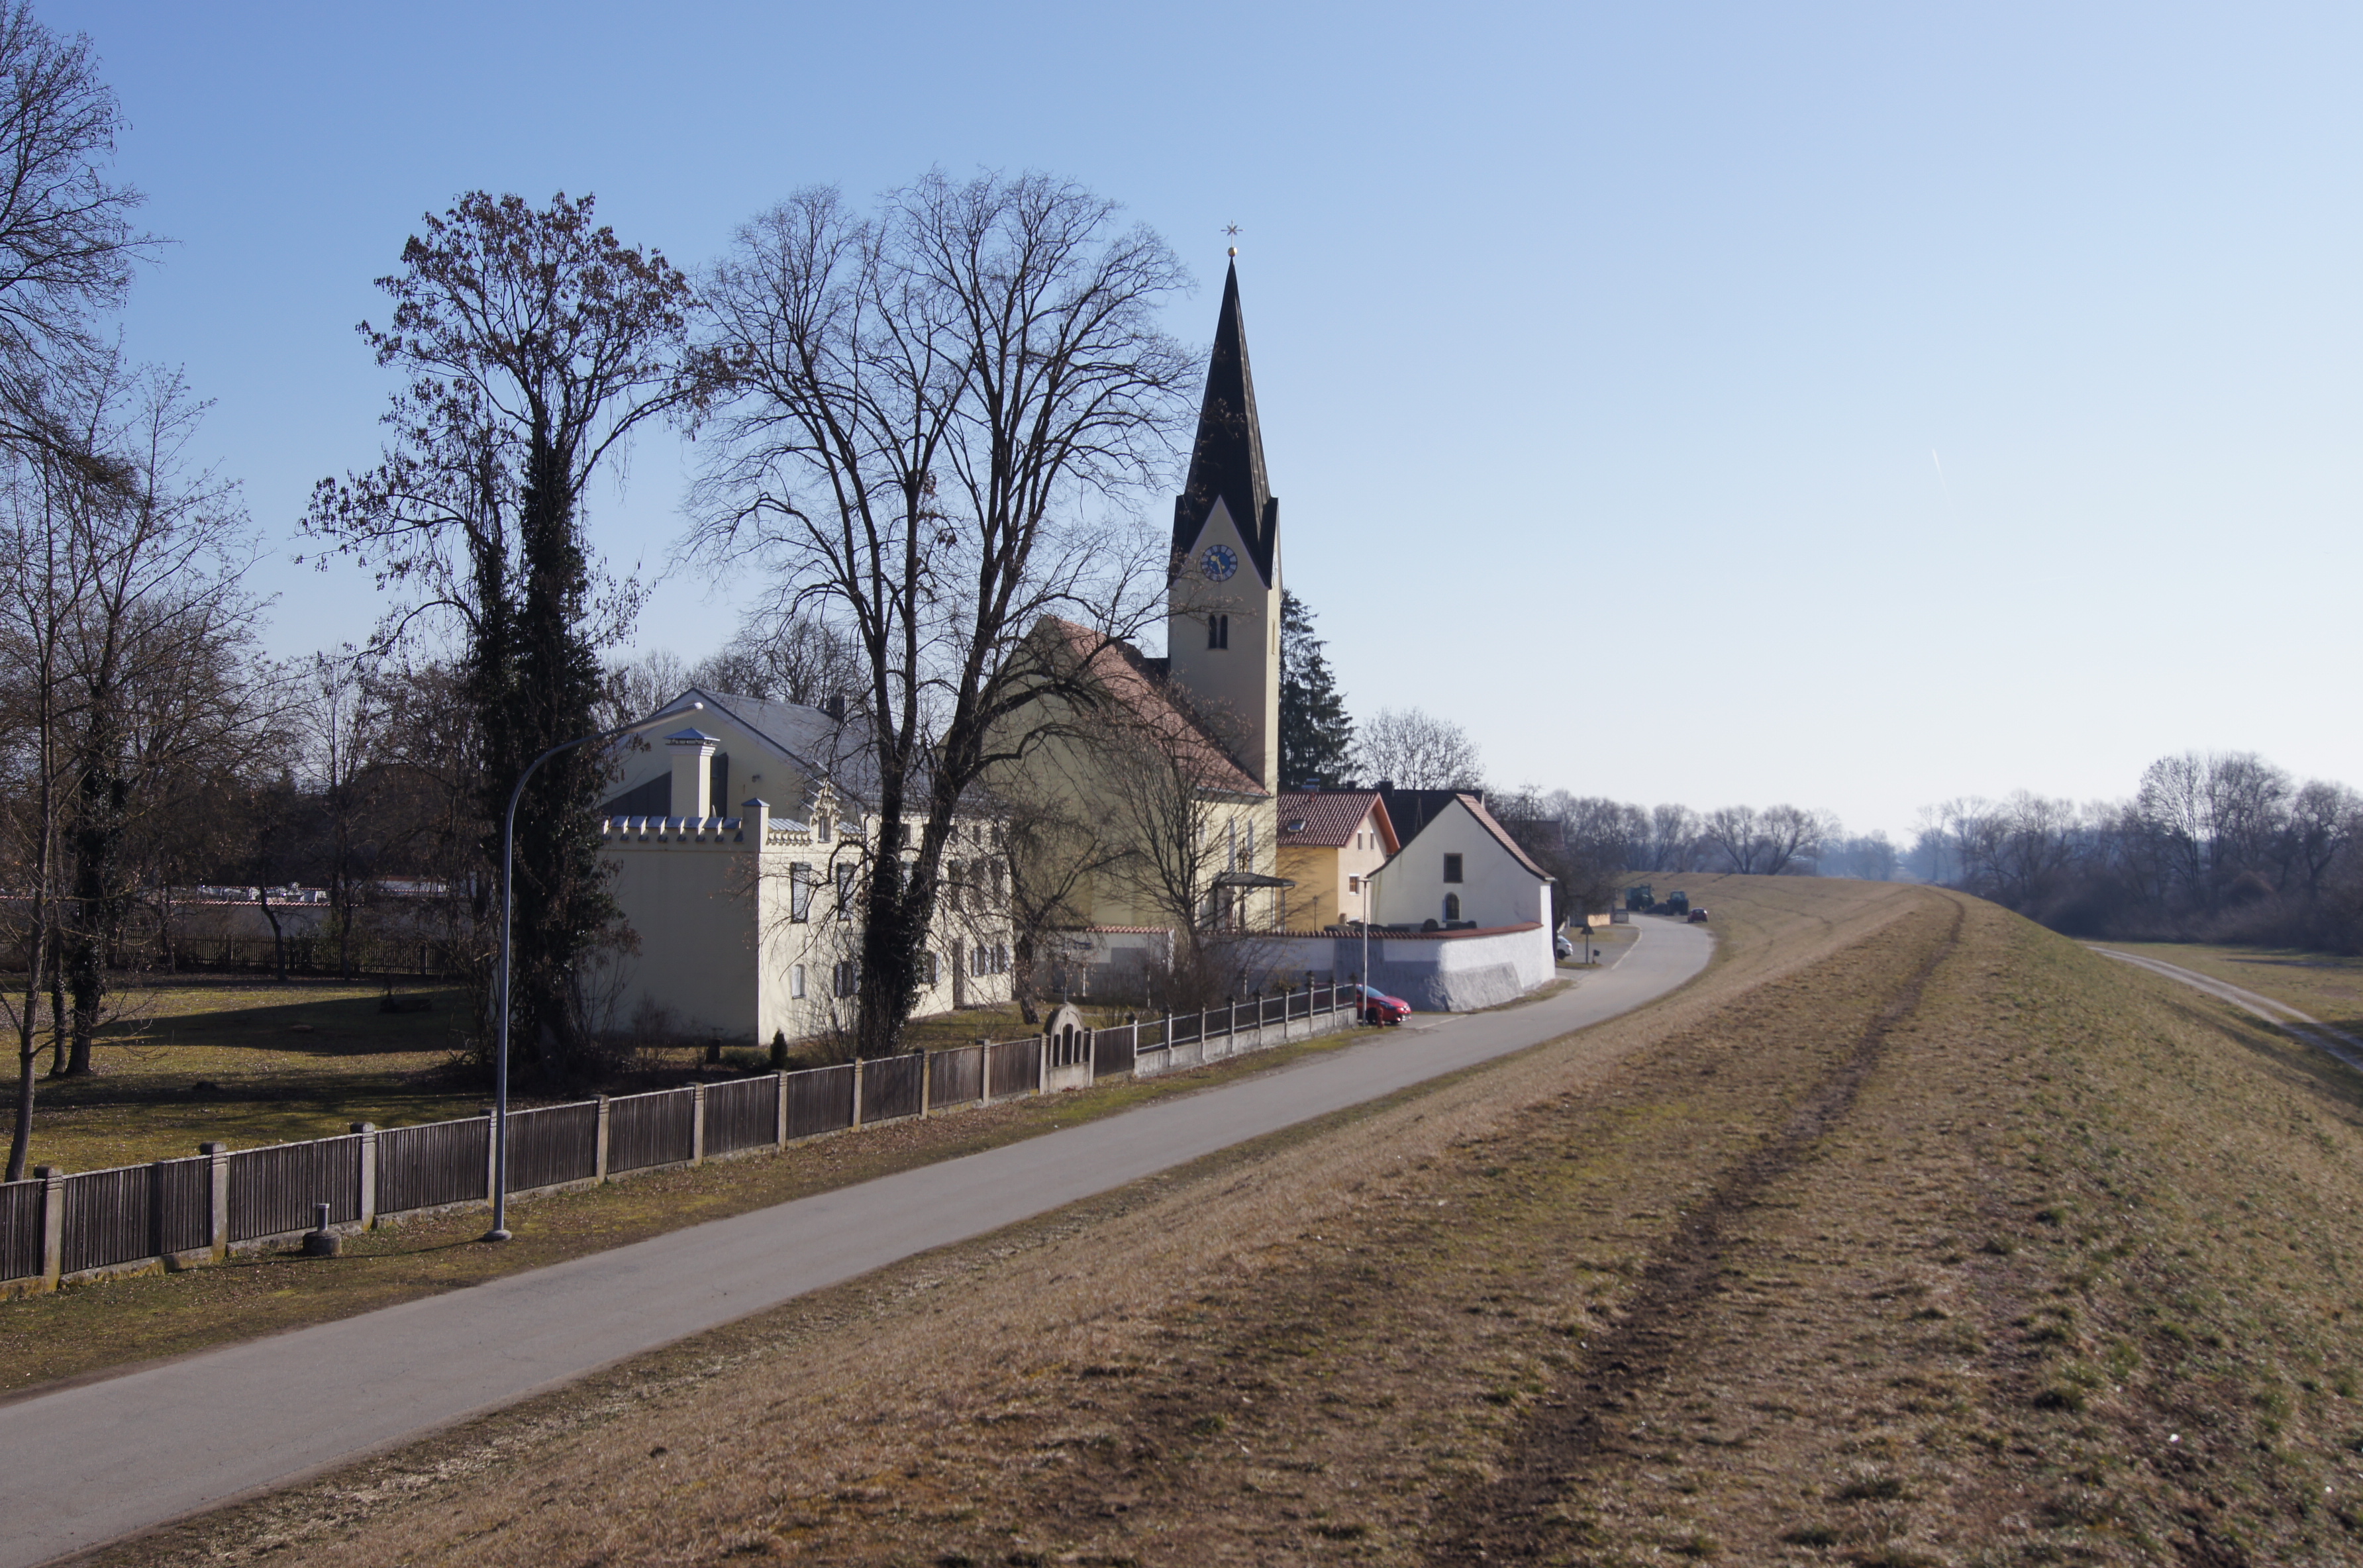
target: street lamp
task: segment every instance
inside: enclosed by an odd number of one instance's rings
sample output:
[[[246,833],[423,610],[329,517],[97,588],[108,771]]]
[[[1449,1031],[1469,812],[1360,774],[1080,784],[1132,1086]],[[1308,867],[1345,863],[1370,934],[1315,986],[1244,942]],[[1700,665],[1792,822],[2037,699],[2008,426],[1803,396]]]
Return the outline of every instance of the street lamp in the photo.
[[[1363,900],[1361,984],[1368,988],[1370,973],[1369,949],[1373,885],[1376,879],[1375,874],[1366,872],[1361,878]],[[1368,1010],[1365,998],[1359,994],[1356,1000],[1359,1020],[1364,1022],[1368,1021]]]
[[[508,1162],[508,1086],[514,824],[523,789],[537,769],[552,756],[582,745],[622,737],[704,709],[704,703],[697,701],[629,724],[563,742],[539,754],[521,774],[509,798],[504,822],[500,938],[496,993],[497,1029],[493,1224],[483,1239],[500,1242],[513,1237],[505,1223]]]

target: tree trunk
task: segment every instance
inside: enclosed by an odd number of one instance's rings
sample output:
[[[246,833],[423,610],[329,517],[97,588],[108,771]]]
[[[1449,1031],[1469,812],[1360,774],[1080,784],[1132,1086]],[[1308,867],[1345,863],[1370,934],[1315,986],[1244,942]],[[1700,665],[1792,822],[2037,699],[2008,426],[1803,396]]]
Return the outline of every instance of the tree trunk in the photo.
[[[569,457],[553,447],[547,428],[535,429],[520,521],[522,591],[517,613],[492,646],[480,646],[482,717],[486,736],[487,866],[497,884],[502,815],[518,776],[541,751],[594,730],[599,673],[596,657],[582,630],[590,580],[568,486]],[[581,749],[554,757],[533,775],[518,805],[513,872],[515,921],[512,937],[511,1039],[546,1076],[569,1077],[586,1065],[592,1043],[580,986],[580,961],[616,916],[592,817],[605,762]]]
[[[50,1077],[66,1076],[70,1046],[63,976],[64,934],[56,919],[56,911],[53,904],[49,919],[50,950],[48,969],[51,1019],[50,1036],[53,1057]]]
[[[6,1180],[11,1182],[24,1180],[28,1156],[39,1063],[38,1026],[40,978],[46,961],[46,922],[37,908],[21,1013],[18,1022],[19,1052],[17,1091]]]

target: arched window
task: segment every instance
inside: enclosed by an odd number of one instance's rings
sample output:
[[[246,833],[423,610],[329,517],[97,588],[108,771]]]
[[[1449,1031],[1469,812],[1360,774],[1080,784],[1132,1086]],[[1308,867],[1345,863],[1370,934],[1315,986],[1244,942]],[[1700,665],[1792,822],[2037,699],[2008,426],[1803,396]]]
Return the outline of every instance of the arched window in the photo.
[[[1448,922],[1459,921],[1461,917],[1461,900],[1457,892],[1446,895],[1443,906],[1443,919]]]

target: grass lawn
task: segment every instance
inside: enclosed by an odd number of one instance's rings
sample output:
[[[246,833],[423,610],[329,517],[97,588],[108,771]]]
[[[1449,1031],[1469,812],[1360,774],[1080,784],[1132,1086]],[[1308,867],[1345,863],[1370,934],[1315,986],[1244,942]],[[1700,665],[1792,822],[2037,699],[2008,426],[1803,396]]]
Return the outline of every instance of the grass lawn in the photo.
[[[2102,942],[2097,945],[2160,960],[2258,992],[2350,1033],[2363,1032],[2363,959],[2292,948],[2267,948],[2192,944]]]
[[[400,994],[427,999],[430,1012],[382,1012],[383,984],[297,980],[283,987],[239,977],[215,982],[197,979],[127,989],[118,996],[125,1015],[103,1029],[94,1049],[94,1077],[40,1080],[37,1093],[31,1162],[87,1170],[191,1154],[205,1140],[244,1147],[338,1133],[355,1120],[393,1126],[470,1114],[483,1104],[484,1091],[454,1066],[465,1001],[457,988],[405,987]]]

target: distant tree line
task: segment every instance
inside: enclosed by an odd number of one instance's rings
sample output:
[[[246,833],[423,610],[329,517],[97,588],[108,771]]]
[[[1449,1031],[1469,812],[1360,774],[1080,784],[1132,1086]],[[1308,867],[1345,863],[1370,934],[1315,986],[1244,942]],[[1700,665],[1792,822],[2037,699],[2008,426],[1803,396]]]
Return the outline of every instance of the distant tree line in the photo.
[[[2363,797],[2335,781],[2298,779],[2256,754],[2185,752],[2152,762],[2130,800],[2084,804],[2021,791],[2002,801],[1963,798],[1927,809],[1905,864],[1912,875],[1986,896],[2059,931],[2080,936],[2276,943],[2347,951],[2363,950]]]

